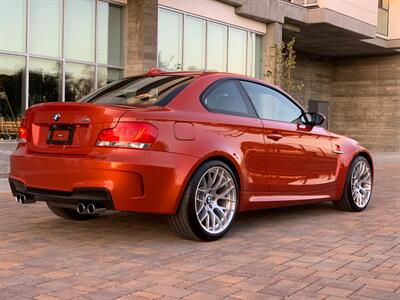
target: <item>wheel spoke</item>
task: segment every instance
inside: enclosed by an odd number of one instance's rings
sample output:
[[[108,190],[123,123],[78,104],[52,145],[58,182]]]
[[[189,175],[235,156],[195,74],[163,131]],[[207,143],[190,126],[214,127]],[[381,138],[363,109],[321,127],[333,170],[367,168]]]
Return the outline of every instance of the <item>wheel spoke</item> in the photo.
[[[365,161],[358,161],[353,169],[351,177],[351,192],[353,200],[356,205],[361,208],[365,207],[368,203],[370,199],[371,193],[372,180],[371,171],[369,164]]]
[[[211,168],[204,173],[200,180],[196,190],[195,205],[197,220],[204,230],[212,234],[220,233],[228,227],[233,219],[236,210],[237,200],[237,195],[235,182],[230,172],[224,168],[219,166]]]

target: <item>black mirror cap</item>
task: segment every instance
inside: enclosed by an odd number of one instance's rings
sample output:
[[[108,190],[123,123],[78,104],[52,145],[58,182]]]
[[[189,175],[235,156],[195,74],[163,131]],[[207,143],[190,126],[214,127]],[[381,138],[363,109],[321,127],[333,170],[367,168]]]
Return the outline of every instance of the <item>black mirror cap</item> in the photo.
[[[323,124],[325,122],[326,118],[323,114],[316,112],[307,112],[306,114],[305,112],[303,117],[305,121],[305,124],[313,126],[319,126]]]

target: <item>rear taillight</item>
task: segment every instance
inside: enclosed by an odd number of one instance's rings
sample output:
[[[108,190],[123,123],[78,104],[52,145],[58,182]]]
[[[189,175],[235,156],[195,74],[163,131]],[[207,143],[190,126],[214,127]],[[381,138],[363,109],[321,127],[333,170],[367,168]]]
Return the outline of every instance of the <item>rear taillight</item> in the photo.
[[[26,143],[27,141],[27,130],[28,120],[27,113],[26,113],[23,118],[20,125],[18,132],[18,142],[21,143]]]
[[[120,123],[114,128],[110,129],[106,129],[101,132],[97,140],[97,146],[102,147],[118,147],[127,148],[146,149],[150,149],[154,143],[157,137],[158,132],[156,127],[150,124],[146,123],[136,123]]]

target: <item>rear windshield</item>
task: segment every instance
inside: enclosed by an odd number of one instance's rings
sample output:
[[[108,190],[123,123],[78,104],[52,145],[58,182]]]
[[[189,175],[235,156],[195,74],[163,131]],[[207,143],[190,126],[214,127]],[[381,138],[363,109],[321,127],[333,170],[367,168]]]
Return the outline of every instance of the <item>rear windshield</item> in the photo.
[[[151,77],[147,76],[141,77],[133,77],[127,78],[114,82],[82,99],[81,102],[100,104],[126,105],[130,106],[143,107],[155,105],[160,106],[164,106],[168,103],[193,80],[193,77],[187,76],[165,75],[167,76],[159,76]]]

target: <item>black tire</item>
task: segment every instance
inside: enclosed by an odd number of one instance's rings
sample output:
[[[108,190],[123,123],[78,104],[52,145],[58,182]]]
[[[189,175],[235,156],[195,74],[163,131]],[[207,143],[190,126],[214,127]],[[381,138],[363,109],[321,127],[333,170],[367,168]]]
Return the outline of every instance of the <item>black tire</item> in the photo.
[[[46,202],[47,205],[50,210],[51,211],[56,215],[62,218],[71,220],[82,221],[94,219],[98,217],[98,214],[87,215],[80,214],[76,211],[72,209],[64,208],[56,206],[55,206],[48,202]]]
[[[346,179],[345,186],[343,191],[342,198],[338,201],[333,201],[333,206],[339,210],[354,212],[359,212],[365,210],[368,206],[370,202],[371,198],[372,190],[367,203],[365,206],[361,207],[356,204],[355,200],[352,195],[351,183],[351,179],[355,166],[361,161],[366,162],[370,170],[372,176],[372,172],[371,165],[365,157],[361,156],[357,156],[353,161],[349,169]],[[371,179],[371,189],[372,187],[372,178]]]
[[[224,162],[216,160],[212,160],[205,163],[198,168],[190,180],[185,190],[178,209],[177,214],[169,217],[169,223],[176,233],[183,238],[198,241],[214,241],[223,237],[229,230],[236,216],[239,203],[239,190],[237,180],[231,168]],[[223,231],[215,234],[207,232],[202,226],[196,215],[195,206],[195,197],[198,184],[204,174],[213,167],[221,167],[227,171],[233,179],[236,193],[236,204],[231,221]]]

